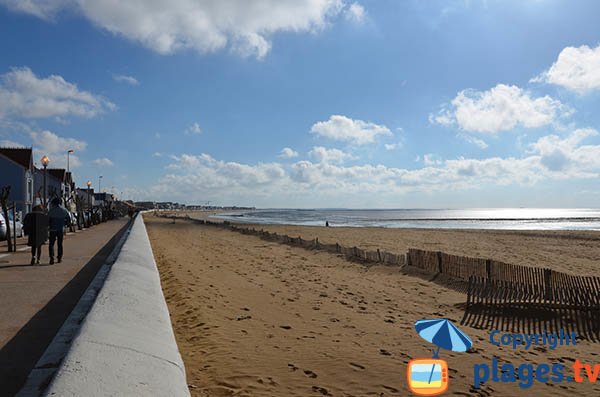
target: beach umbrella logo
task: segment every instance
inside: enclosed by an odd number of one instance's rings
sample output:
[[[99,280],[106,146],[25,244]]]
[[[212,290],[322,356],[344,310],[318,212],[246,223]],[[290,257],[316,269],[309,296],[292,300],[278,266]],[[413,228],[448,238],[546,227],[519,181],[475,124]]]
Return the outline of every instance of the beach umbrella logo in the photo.
[[[458,352],[465,352],[473,345],[472,340],[462,331],[453,324],[450,320],[442,318],[443,319],[429,319],[416,321],[415,328],[420,337],[435,345],[437,349],[432,349],[432,358],[411,359],[407,368],[407,376],[409,388],[413,394],[421,396],[433,396],[442,394],[448,390],[448,366],[446,361],[439,359],[439,355],[440,349],[443,349]]]

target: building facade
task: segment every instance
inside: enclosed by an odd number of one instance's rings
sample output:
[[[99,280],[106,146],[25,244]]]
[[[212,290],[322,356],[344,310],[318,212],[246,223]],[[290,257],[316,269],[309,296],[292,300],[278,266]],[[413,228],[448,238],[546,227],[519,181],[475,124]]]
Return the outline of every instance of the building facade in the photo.
[[[0,148],[0,187],[6,186],[10,186],[9,203],[16,203],[16,210],[19,214],[22,220],[25,213],[30,212],[34,203],[34,169],[31,148]]]

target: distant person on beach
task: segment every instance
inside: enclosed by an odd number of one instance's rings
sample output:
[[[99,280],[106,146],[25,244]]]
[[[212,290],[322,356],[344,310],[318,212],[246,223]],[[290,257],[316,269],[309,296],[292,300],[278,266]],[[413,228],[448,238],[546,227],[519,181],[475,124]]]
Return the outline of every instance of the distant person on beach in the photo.
[[[330,222],[326,221],[325,226],[328,227],[329,227],[329,223]]]
[[[40,264],[41,250],[41,246],[45,243],[48,236],[48,218],[42,206],[38,205],[33,208],[31,213],[26,214],[23,222],[24,226],[24,231],[28,236],[28,240],[27,245],[31,247],[31,265]]]
[[[70,221],[70,217],[68,211],[64,208],[60,206],[60,198],[54,198],[51,202],[51,208],[48,214],[49,222],[49,248],[50,264],[54,264],[54,244],[57,243],[58,251],[58,258],[57,256],[58,263],[61,263],[63,255],[63,244],[64,228]]]

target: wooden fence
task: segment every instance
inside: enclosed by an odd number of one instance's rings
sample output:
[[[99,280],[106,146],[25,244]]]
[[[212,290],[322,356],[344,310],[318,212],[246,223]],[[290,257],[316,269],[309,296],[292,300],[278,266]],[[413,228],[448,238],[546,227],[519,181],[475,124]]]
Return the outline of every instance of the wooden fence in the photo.
[[[305,248],[319,250],[342,255],[345,259],[359,261],[365,263],[376,263],[397,266],[405,266],[405,255],[393,253],[381,250],[370,251],[359,248],[355,246],[351,247],[347,247],[337,243],[333,244],[321,243],[317,238],[308,240],[304,239],[300,236],[295,237],[286,235],[282,235],[272,232],[248,227],[244,227],[226,222],[215,222],[204,220],[193,220],[198,223],[227,229],[244,234],[257,236],[267,241],[277,242]]]
[[[543,304],[547,307],[556,305],[581,309],[593,308],[600,309],[600,278],[596,277],[573,275],[549,269],[510,264],[494,260],[450,255],[444,253],[410,249],[407,255],[407,264],[431,273],[437,273],[445,275],[450,278],[468,282],[467,305],[487,303],[500,304],[510,303],[537,304]]]

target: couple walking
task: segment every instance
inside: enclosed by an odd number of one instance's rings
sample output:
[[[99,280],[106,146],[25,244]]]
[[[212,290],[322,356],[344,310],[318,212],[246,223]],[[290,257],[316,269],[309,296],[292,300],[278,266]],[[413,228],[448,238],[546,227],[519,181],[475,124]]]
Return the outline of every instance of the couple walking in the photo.
[[[41,205],[34,207],[32,211],[25,216],[24,223],[24,228],[25,232],[28,236],[28,246],[31,246],[31,265],[40,264],[41,248],[48,238],[49,231],[49,248],[50,264],[54,264],[54,246],[57,242],[58,250],[58,254],[57,259],[59,264],[62,260],[63,254],[63,246],[64,226],[70,224],[70,216],[67,210],[60,206],[60,199],[54,198],[51,202],[51,210],[46,213]]]

